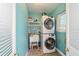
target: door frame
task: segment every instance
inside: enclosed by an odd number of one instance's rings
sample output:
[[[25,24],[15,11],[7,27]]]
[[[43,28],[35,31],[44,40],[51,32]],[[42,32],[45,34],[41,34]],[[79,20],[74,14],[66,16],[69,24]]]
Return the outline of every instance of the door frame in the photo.
[[[67,22],[66,29],[66,56],[69,56],[69,42],[70,38],[69,33],[69,3],[66,3],[66,9],[67,19],[66,24]]]
[[[60,24],[60,19],[59,19],[63,15],[66,14],[66,10],[63,11],[56,16],[56,19],[58,19],[58,22],[56,23],[57,25],[56,25],[56,31],[58,31],[58,32],[66,32],[67,33],[66,29],[67,27],[63,27],[61,28],[61,27],[59,27],[60,25],[58,26],[58,24]],[[63,53],[57,49],[59,51],[59,53],[64,56],[66,56],[66,52],[65,52],[65,49],[66,49],[66,38],[65,38],[65,48],[64,49],[65,54]],[[57,27],[59,27],[58,29]],[[67,21],[67,20],[66,20]],[[66,23],[67,23],[67,22]]]
[[[13,10],[13,14],[12,23],[12,55],[16,55],[16,3],[13,3],[12,6]]]

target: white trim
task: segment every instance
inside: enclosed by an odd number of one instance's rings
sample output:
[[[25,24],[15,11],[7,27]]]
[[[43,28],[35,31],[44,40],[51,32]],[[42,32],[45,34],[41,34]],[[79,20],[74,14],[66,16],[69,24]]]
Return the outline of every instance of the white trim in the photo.
[[[63,56],[65,56],[65,54],[64,54],[57,48],[55,49]]]
[[[69,4],[67,2],[66,7],[66,12],[67,16],[67,20],[66,24],[67,22],[66,27],[66,50],[68,48],[69,50],[69,38],[70,40],[69,32],[70,34],[69,29]],[[66,55],[70,56],[69,55],[69,53],[70,52],[66,51]]]
[[[15,54],[16,54],[16,4],[14,2],[12,5],[13,9],[13,13],[12,26],[12,55]]]

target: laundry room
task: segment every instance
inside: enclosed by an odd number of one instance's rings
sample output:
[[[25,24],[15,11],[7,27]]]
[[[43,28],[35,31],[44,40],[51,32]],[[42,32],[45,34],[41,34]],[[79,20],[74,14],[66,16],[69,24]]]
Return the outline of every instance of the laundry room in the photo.
[[[66,4],[64,3],[16,3],[16,54],[19,56],[25,55],[28,56],[65,56],[66,54]]]

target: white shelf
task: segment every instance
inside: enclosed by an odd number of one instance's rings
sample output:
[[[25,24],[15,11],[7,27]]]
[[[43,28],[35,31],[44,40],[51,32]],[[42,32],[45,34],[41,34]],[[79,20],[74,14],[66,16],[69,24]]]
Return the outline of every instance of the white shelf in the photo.
[[[28,25],[26,26],[31,27],[33,26],[34,27],[40,27],[40,25],[41,23],[37,21],[37,22],[28,21]]]
[[[40,22],[27,22],[30,24],[40,24]]]
[[[40,25],[28,25],[28,27],[34,26],[35,28],[35,26],[40,27]]]

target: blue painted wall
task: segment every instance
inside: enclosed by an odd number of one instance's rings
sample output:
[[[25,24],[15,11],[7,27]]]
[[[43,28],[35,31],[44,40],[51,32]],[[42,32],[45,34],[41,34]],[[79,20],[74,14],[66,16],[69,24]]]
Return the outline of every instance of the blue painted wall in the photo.
[[[29,26],[28,29],[28,33],[31,32],[36,34],[40,34],[37,32],[40,30],[39,27],[40,26],[34,26],[35,25],[39,25],[37,24],[30,24],[33,25],[33,26]],[[38,19],[37,20],[39,21],[36,21],[40,23],[38,24],[41,25],[41,14],[30,12],[29,11],[29,16],[33,17],[32,18],[32,20]],[[28,25],[30,25],[29,23]]]
[[[28,49],[28,40],[27,29],[27,25],[28,13],[27,6],[24,4],[19,3],[19,5],[17,2],[16,7],[16,51],[17,55],[23,56],[27,53]]]
[[[34,19],[32,20],[38,19],[39,23],[41,20],[41,16],[42,16],[40,12],[40,14],[38,13],[29,12],[29,16],[30,16]]]
[[[65,3],[61,3],[50,13],[50,17],[52,14],[52,16],[56,16],[66,10],[66,4]]]
[[[66,32],[60,32],[56,31],[56,46],[59,50],[65,54],[65,51],[64,51],[66,47]],[[50,16],[54,16],[55,17],[59,14],[66,10],[66,5],[63,3],[60,4],[54,9],[55,10],[51,12]],[[57,20],[56,19],[56,21],[57,21]]]
[[[56,32],[56,40],[57,38],[56,43],[56,47],[65,54],[66,42],[66,32]]]

